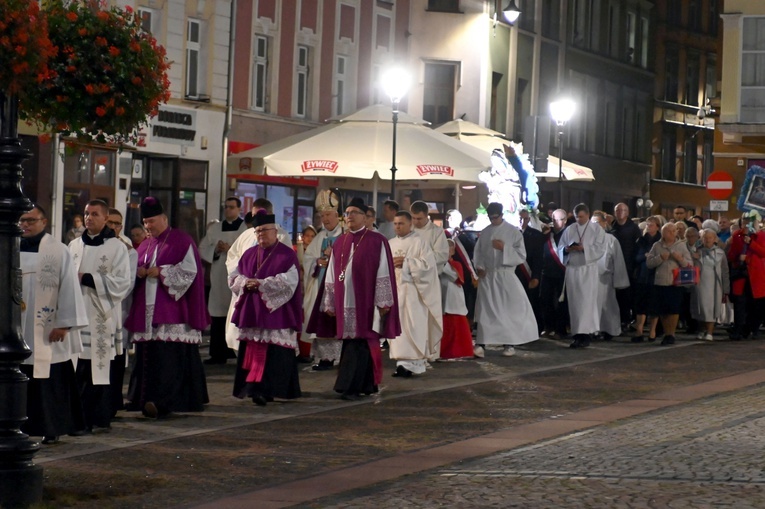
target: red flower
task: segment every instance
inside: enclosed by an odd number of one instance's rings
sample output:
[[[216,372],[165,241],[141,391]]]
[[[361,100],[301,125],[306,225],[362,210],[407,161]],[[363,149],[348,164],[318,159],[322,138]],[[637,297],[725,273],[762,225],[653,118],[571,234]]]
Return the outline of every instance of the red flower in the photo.
[[[99,106],[99,107],[96,108],[96,114],[100,117],[102,117],[106,115],[107,111],[105,108]]]
[[[125,112],[125,109],[122,107],[117,107],[115,111],[116,115],[119,116],[123,116]]]
[[[95,42],[97,46],[103,47],[108,45],[108,41],[103,37],[100,36],[96,37]]]
[[[85,86],[86,92],[90,95],[92,95],[96,93],[96,89],[93,84],[88,84]]]
[[[135,85],[139,85],[142,83],[142,79],[140,77],[136,76],[134,76],[131,80],[131,82]]]
[[[71,12],[67,12],[66,17],[70,22],[74,22],[77,21],[78,17],[76,13],[69,11]]]
[[[109,51],[110,55],[114,57],[119,56],[120,52],[121,53],[119,49],[114,46],[110,46],[109,49]]]
[[[88,30],[85,28],[82,28],[78,29],[78,34],[83,37],[87,35],[88,34]]]

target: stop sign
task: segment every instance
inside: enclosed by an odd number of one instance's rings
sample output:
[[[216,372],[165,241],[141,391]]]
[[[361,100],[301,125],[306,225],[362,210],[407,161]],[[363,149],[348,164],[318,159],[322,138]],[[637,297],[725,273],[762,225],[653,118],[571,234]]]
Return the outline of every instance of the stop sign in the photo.
[[[714,171],[709,176],[707,180],[706,187],[708,193],[713,199],[722,200],[729,198],[733,192],[733,177],[728,173],[724,171]]]

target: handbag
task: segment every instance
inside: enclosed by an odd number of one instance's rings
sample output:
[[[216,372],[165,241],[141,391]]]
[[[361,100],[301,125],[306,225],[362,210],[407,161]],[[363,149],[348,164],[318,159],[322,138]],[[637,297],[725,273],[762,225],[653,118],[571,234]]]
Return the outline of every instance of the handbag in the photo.
[[[673,269],[673,286],[690,286],[697,285],[700,280],[700,267],[693,266]]]

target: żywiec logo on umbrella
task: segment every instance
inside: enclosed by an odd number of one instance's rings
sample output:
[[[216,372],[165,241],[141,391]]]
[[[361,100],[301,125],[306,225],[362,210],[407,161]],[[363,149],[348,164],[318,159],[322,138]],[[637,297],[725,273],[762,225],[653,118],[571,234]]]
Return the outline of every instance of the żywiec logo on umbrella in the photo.
[[[303,173],[310,172],[322,171],[326,171],[334,174],[337,170],[338,164],[336,161],[326,160],[307,160],[302,163],[301,168]]]
[[[454,176],[454,170],[452,167],[444,165],[419,165],[415,167],[417,171],[420,176],[441,175],[452,177]]]

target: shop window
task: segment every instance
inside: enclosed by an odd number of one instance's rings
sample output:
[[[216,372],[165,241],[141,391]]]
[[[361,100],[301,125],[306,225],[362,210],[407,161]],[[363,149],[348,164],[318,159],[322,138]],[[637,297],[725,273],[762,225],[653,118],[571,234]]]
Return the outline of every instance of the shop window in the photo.
[[[677,102],[678,98],[678,81],[679,65],[677,48],[673,46],[667,45],[665,51],[664,94],[664,100],[670,102]]]
[[[300,118],[305,118],[308,113],[308,103],[310,95],[309,92],[310,87],[309,76],[309,57],[310,55],[308,46],[298,45],[297,50],[297,56],[296,75],[297,85],[295,89],[295,115]]]
[[[110,206],[114,204],[114,192],[116,157],[116,152],[80,147],[73,150],[68,149],[64,161],[64,193],[63,216],[64,225],[63,232],[69,231],[73,225],[74,214],[83,214],[86,205],[90,200],[99,199],[104,201]]]
[[[346,68],[347,58],[339,54],[336,59],[335,86],[336,106],[335,115],[342,115],[345,111],[346,93]]]

